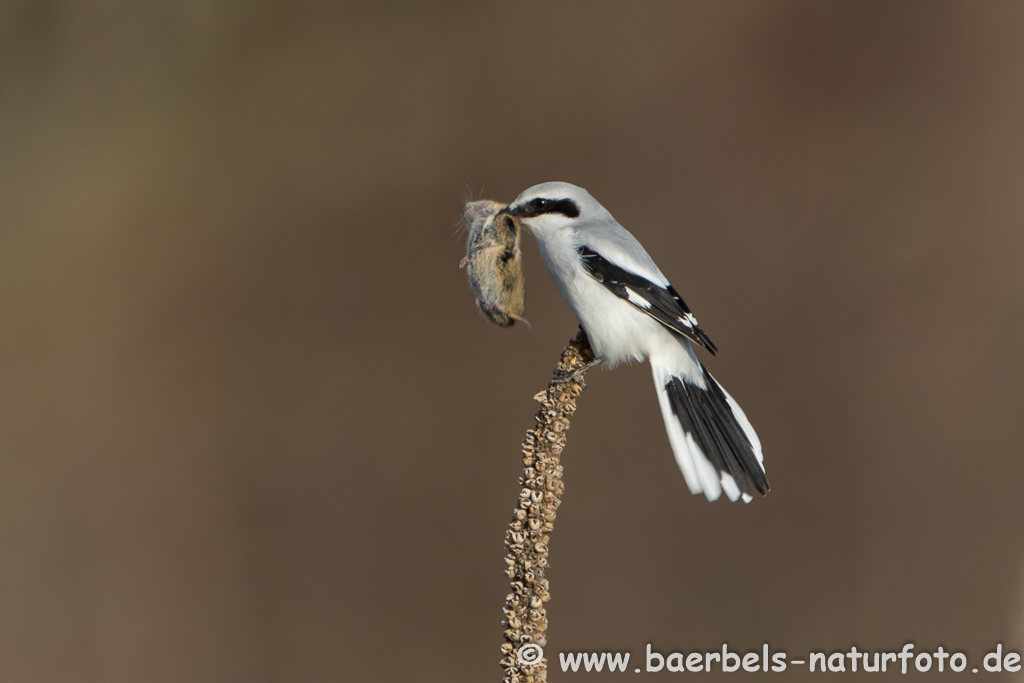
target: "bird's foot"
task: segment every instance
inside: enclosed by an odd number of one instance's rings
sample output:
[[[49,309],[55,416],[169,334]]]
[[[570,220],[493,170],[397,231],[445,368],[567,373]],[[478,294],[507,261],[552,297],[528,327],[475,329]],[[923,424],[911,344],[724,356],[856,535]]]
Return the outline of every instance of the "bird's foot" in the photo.
[[[583,388],[586,388],[586,385],[580,377],[582,375],[590,369],[602,363],[604,359],[598,358],[572,371],[567,371],[556,369],[551,382],[555,384],[561,384],[576,380],[580,383]]]

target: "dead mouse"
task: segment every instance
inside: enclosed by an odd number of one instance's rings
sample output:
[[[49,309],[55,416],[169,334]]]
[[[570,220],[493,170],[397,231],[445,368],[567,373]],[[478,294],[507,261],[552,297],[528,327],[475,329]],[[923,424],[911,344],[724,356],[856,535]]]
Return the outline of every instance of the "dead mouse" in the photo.
[[[493,323],[502,327],[510,327],[517,321],[530,325],[522,316],[525,311],[525,280],[521,269],[520,228],[518,219],[505,212],[507,205],[490,200],[479,200],[466,203],[463,212],[462,221],[467,231],[467,253],[460,263],[460,268],[466,268],[470,285],[476,295],[478,308]]]

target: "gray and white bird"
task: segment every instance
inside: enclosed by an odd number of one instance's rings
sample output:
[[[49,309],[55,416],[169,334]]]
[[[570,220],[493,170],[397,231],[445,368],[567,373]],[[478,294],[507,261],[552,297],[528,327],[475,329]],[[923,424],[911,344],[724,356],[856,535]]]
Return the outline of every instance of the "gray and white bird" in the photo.
[[[584,189],[565,182],[549,182],[526,189],[507,208],[537,239],[545,267],[585,330],[597,360],[612,368],[622,362],[649,360],[671,446],[690,491],[715,501],[723,491],[730,500],[752,501],[752,487],[764,495],[769,490],[760,441],[741,408],[699,361],[692,346],[693,342],[714,354],[717,350],[682,299],[635,237]]]

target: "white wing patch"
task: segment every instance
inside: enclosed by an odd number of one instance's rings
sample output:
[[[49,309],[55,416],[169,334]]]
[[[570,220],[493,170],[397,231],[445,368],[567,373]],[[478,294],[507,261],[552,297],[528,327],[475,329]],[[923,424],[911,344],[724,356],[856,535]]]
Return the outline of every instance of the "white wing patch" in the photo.
[[[646,310],[651,309],[651,303],[647,300],[632,290],[633,289],[626,288],[628,299],[631,303]]]
[[[687,313],[683,316],[677,318],[678,322],[688,328],[694,328],[698,326],[698,323],[695,317],[691,313]]]

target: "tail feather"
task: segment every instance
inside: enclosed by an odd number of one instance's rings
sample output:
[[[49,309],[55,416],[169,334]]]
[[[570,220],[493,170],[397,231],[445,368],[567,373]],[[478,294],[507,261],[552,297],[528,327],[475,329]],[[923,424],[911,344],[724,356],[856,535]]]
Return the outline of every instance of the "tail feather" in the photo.
[[[743,499],[746,503],[752,500],[752,488],[764,494],[770,489],[764,470],[760,441],[742,410],[704,367],[699,365],[705,387],[697,385],[688,376],[653,368],[663,415],[674,454],[692,493],[704,493],[709,500],[716,500],[724,490],[730,500]]]

